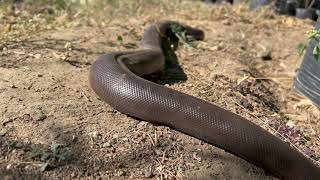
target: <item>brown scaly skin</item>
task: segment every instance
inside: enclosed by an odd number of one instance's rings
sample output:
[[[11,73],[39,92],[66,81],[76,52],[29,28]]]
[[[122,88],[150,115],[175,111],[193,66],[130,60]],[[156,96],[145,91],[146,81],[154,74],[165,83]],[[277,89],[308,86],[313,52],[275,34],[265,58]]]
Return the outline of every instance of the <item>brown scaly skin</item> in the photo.
[[[172,24],[180,24],[170,21],[161,21],[147,28],[143,36],[142,43],[143,49],[138,51],[109,53],[101,56],[91,67],[90,71],[89,80],[92,88],[99,97],[119,111],[125,114],[147,121],[168,126],[174,129],[219,147],[240,157],[258,166],[282,179],[289,180],[320,180],[320,168],[307,158],[289,145],[260,127],[238,115],[212,104],[191,96],[151,82],[144,79],[139,76],[155,72],[164,67],[164,56],[161,47],[162,39]],[[188,35],[193,35],[196,39],[200,40],[204,38],[204,33],[200,30],[181,24],[185,29]]]

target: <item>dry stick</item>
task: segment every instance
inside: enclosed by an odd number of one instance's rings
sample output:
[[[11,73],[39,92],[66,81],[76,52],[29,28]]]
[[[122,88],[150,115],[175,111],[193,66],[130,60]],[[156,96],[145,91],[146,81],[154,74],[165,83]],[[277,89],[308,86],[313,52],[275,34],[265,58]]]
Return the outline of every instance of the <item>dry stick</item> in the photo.
[[[173,175],[175,174],[167,169],[166,170],[162,164],[163,162],[163,158],[162,161],[159,161],[158,159],[153,161],[158,164],[159,164],[160,167],[161,165],[161,170],[157,169],[156,169],[160,175],[161,179],[162,177],[165,173],[164,172],[170,173],[168,174],[170,175],[176,179],[180,179],[175,175]]]
[[[153,160],[155,163],[159,165],[160,169],[158,168],[156,168],[156,169],[160,175],[160,179],[162,180],[164,178],[162,177],[164,173],[163,172],[163,167],[160,161],[157,159],[158,160]]]
[[[253,77],[249,77],[249,79],[256,80],[278,80],[276,79],[282,80],[280,79],[285,80],[292,80],[292,78],[286,77],[273,77],[275,78],[271,77],[267,78],[269,77],[256,77],[258,78]]]
[[[158,143],[157,142],[157,131],[155,129],[155,135],[154,139],[155,147],[156,147]]]
[[[148,136],[150,140],[154,150],[156,147],[156,141],[152,138],[150,134],[146,132],[138,130],[139,131],[135,131],[135,133],[142,133]]]
[[[309,6],[309,0],[306,0],[305,3],[305,8],[306,10]]]
[[[165,159],[165,155],[166,151],[163,151],[162,159],[161,162],[164,163]]]
[[[156,147],[155,143],[153,139],[149,133],[146,133],[147,135],[150,139],[154,149],[156,148]]]
[[[252,116],[256,118],[261,121],[275,133],[277,134],[285,140],[292,146],[301,153],[305,156],[313,161],[319,166],[320,166],[320,162],[319,162],[312,158],[308,155],[306,154],[301,150],[287,138],[280,133],[275,129],[269,125],[268,126],[267,122],[253,114],[248,110],[240,104],[233,99],[231,98],[227,98],[229,99],[242,108],[246,111]]]
[[[39,161],[31,162],[25,161],[21,161],[19,162],[14,162],[17,164],[27,164],[34,165],[45,164],[42,162],[37,162]],[[8,163],[8,161],[1,161],[0,163]]]
[[[312,7],[315,2],[315,0],[312,0],[310,4],[309,4],[307,8],[309,9],[312,8]],[[309,3],[309,0],[308,1]]]
[[[174,173],[166,169],[164,170],[170,174],[170,175],[176,179],[180,179],[175,175],[174,174]]]

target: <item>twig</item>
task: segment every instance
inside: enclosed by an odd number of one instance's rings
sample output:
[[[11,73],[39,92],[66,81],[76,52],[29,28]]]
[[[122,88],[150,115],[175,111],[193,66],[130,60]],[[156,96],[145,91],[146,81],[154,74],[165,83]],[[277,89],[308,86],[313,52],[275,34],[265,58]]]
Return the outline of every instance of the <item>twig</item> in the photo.
[[[155,149],[156,145],[155,147],[155,143],[153,139],[149,133],[146,133],[147,135],[150,139],[154,149]]]
[[[273,77],[275,78],[271,77],[270,78],[266,77],[259,77],[257,78],[251,77],[248,79],[259,80],[275,80],[279,79],[286,80],[292,80],[292,78],[282,77]]]
[[[163,151],[162,159],[161,162],[164,163],[165,159],[165,155],[166,151]]]
[[[307,4],[306,3],[307,9],[313,8],[312,7],[315,2],[315,0],[312,0],[310,4],[309,5]],[[306,1],[309,3],[309,0]]]
[[[168,170],[164,170],[167,172],[173,177],[176,179],[180,179],[175,175],[174,174],[174,173]]]

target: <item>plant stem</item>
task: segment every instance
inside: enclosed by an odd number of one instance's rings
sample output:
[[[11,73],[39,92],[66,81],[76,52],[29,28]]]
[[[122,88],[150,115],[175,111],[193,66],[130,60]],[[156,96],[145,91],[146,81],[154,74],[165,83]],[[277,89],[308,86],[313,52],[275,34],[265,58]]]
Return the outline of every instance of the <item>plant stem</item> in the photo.
[[[310,4],[309,4],[307,8],[309,9],[312,8],[312,7],[315,2],[315,0],[312,0]],[[308,4],[309,2],[309,0],[308,0]]]

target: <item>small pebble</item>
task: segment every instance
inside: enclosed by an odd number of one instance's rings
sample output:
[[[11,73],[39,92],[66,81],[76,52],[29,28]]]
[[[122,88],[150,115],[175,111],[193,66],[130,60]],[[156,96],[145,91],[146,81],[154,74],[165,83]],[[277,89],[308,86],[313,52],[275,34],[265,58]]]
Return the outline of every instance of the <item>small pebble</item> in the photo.
[[[114,139],[118,139],[119,138],[118,134],[115,134],[111,137]]]
[[[231,22],[227,19],[226,19],[222,21],[222,24],[225,25],[231,25]]]
[[[5,129],[0,129],[0,134],[1,138],[3,135],[4,137],[7,132]]]
[[[149,178],[153,177],[153,173],[151,169],[152,168],[148,169],[147,172],[146,170],[144,174],[145,178]]]
[[[138,123],[137,126],[138,129],[142,129],[146,127],[147,123],[147,122],[142,121]]]
[[[10,170],[12,168],[12,164],[8,164],[6,167],[7,170]]]
[[[33,120],[40,121],[42,121],[47,118],[46,114],[41,110],[37,110],[33,111],[30,115],[31,116]]]
[[[111,144],[108,142],[105,143],[101,146],[106,147],[111,147]]]
[[[125,174],[125,172],[121,170],[120,170],[117,172],[117,176],[124,176]]]
[[[290,121],[287,121],[286,125],[291,128],[295,127],[295,123],[293,121],[289,120]]]
[[[71,178],[76,178],[77,176],[78,175],[74,172],[71,173]]]

